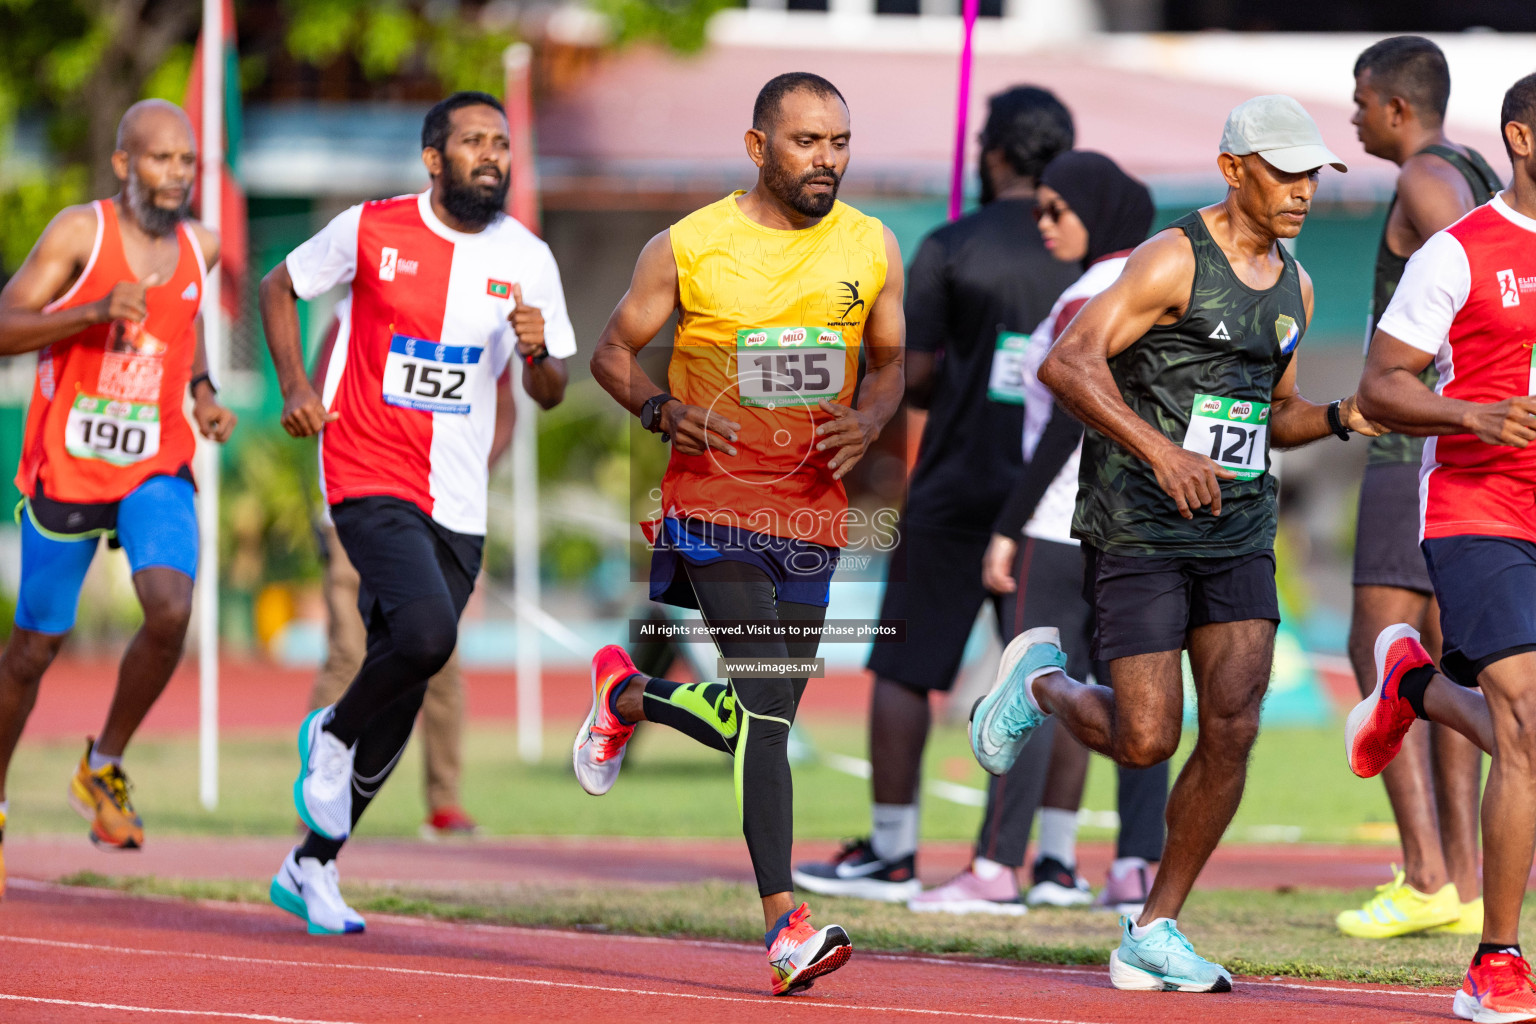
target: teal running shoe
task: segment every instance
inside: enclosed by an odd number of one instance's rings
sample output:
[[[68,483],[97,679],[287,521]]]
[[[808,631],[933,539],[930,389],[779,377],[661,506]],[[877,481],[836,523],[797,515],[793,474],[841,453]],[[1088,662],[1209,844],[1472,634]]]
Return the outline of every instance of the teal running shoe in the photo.
[[[1122,940],[1118,949],[1111,955],[1110,977],[1115,989],[1139,991],[1231,992],[1231,975],[1226,969],[1201,957],[1172,921],[1160,918],[1140,940],[1132,937],[1130,917],[1121,917]]]
[[[1030,701],[1026,693],[1025,680],[1032,673],[1044,668],[1064,669],[1067,659],[1060,647],[1059,631],[1053,627],[1038,627],[1021,633],[1004,650],[993,690],[976,702],[972,710],[969,729],[972,750],[980,765],[993,775],[1002,776],[1011,768],[1029,738],[1045,717]]]

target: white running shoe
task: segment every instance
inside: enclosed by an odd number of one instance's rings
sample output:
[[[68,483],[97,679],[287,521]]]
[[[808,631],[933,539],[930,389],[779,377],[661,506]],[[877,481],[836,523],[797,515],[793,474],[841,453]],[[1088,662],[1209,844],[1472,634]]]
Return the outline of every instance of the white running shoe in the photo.
[[[316,858],[298,858],[296,846],[285,859],[270,885],[269,897],[276,906],[305,920],[310,934],[346,934],[359,933],[365,930],[365,920],[343,901],[339,892],[339,874],[334,860],[322,863]]]
[[[307,827],[318,835],[333,841],[343,841],[349,836],[351,822],[353,761],[356,745],[349,747],[321,727],[332,708],[326,707],[312,712],[301,725],[298,738],[301,770],[294,784],[293,793],[296,810]]]

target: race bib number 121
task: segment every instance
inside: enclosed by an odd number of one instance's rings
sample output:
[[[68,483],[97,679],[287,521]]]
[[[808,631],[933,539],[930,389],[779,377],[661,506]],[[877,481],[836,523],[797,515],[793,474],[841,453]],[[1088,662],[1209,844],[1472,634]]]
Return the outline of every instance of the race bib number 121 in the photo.
[[[1190,451],[1205,455],[1223,467],[1234,472],[1238,480],[1252,480],[1264,474],[1267,464],[1268,441],[1267,436],[1270,407],[1268,403],[1197,394],[1194,398],[1190,419],[1182,447]]]

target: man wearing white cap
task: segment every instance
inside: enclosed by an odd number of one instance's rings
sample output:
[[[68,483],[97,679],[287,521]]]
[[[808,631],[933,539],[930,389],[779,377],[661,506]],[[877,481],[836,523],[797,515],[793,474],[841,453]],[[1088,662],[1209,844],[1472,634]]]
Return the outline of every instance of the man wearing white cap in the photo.
[[[1128,767],[1146,767],[1171,757],[1179,742],[1183,713],[1181,651],[1188,650],[1198,699],[1199,738],[1169,797],[1165,857],[1139,919],[1122,918],[1122,943],[1111,959],[1111,982],[1124,990],[1230,991],[1230,973],[1196,954],[1174,919],[1238,807],[1270,673],[1279,611],[1274,580],[1277,485],[1268,465],[1270,444],[1290,448],[1329,436],[1380,432],[1358,414],[1353,397],[1320,406],[1297,392],[1295,353],[1314,306],[1311,280],[1279,243],[1300,233],[1324,164],[1345,170],[1301,105],[1287,96],[1261,96],[1236,107],[1227,118],[1217,163],[1229,189],[1223,202],[1187,214],[1134,250],[1117,282],[1086,304],[1042,365],[1038,377],[1087,428],[1073,533],[1084,544],[1085,588],[1096,614],[1093,656],[1111,663],[1112,688],[1070,679],[1054,628],[1028,630],[1005,650],[996,687],[973,710],[970,740],[980,762],[993,773],[1005,771],[1036,726],[1052,714],[1087,746]]]

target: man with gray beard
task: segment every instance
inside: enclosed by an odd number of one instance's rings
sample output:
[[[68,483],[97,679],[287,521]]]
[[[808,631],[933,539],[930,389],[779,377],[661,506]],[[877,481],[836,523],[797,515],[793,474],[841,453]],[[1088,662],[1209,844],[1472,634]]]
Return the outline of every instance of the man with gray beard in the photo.
[[[102,535],[126,551],[145,620],[124,653],[113,701],[100,737],[90,741],[69,787],[70,803],[91,823],[90,838],[100,847],[136,850],[143,845],[143,826],[130,801],[122,761],[126,745],[163,689],[179,659],[190,614],[198,545],[191,464],[196,442],[183,408],[190,390],[196,427],[205,437],[222,442],[230,436],[236,416],[217,402],[202,343],[201,310],[207,275],[218,259],[219,241],[213,232],[187,217],[198,158],[192,128],[183,110],[161,100],[131,106],[121,121],[112,166],[124,189],[115,197],[65,209],[56,216],[0,295],[0,354],[39,353],[16,484],[23,497],[20,583],[14,627],[0,660],[0,830],[6,819],[4,776],[44,674],[73,625],[81,587]]]

